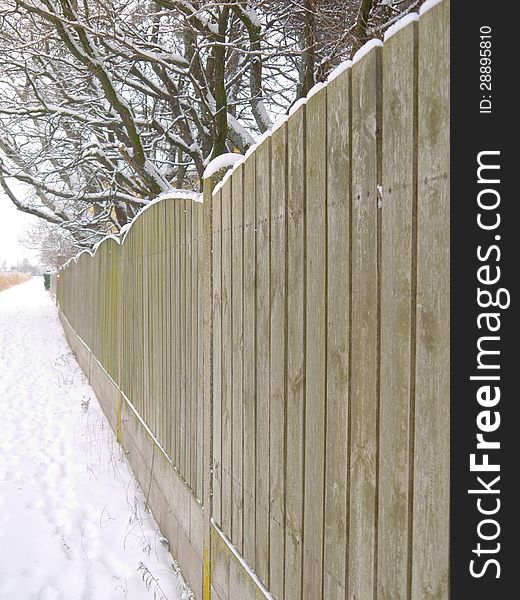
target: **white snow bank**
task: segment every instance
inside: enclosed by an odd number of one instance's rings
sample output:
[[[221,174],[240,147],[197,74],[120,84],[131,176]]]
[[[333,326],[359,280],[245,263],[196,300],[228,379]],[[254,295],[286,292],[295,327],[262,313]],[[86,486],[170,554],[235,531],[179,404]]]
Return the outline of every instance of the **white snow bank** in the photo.
[[[352,60],[352,63],[356,63],[360,60],[374,48],[383,46],[383,42],[378,39],[372,39],[363,45],[355,54]]]
[[[418,13],[409,13],[402,18],[397,21],[386,30],[384,37],[384,41],[388,41],[387,40],[409,24],[413,22],[418,21],[419,17]]]
[[[419,15],[422,15],[431,9],[438,4],[444,0],[426,0],[422,6],[420,8]]]
[[[145,507],[145,498],[91,388],[67,344],[52,299],[44,289],[42,277],[0,293],[0,404],[2,412],[2,434],[0,438],[0,545],[2,559],[0,569],[0,598],[7,600],[85,600],[140,600],[166,597],[170,600],[181,600],[190,596],[151,514]]]
[[[243,155],[235,153],[224,153],[211,160],[205,169],[203,175],[203,179],[208,178],[215,174],[219,171],[225,168],[233,166],[235,163],[243,157]]]

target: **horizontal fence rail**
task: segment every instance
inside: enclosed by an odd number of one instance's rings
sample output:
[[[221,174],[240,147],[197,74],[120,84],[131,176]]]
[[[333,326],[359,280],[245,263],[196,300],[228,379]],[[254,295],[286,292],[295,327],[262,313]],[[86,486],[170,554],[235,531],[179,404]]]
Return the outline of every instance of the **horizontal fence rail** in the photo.
[[[449,495],[449,1],[443,0],[392,32],[383,43],[374,43],[284,120],[213,189],[221,174],[206,179],[203,204],[180,198],[156,202],[135,220],[121,245],[115,238],[104,241],[93,254],[84,253],[59,273],[58,300],[62,315],[142,421],[197,502],[193,506],[169,497],[169,513],[188,514],[186,534],[190,543],[199,511],[204,549],[200,569],[190,580],[200,597],[235,600],[243,598],[385,600],[448,599]]]

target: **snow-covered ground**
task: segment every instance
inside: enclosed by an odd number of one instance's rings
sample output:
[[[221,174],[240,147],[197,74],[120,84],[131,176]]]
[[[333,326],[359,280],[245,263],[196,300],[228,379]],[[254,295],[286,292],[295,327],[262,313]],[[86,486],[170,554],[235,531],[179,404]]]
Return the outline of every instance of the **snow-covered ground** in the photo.
[[[188,597],[180,574],[176,571],[153,518],[145,509],[145,499],[84,375],[68,347],[53,304],[40,277],[0,293],[0,600],[118,600],[183,600]]]

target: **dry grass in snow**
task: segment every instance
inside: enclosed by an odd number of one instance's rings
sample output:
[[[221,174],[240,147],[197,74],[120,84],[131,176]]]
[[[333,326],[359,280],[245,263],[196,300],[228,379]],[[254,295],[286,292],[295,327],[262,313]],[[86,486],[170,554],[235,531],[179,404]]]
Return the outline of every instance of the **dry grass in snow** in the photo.
[[[7,272],[0,272],[0,292],[5,290],[15,285],[28,281],[31,277],[30,273]]]

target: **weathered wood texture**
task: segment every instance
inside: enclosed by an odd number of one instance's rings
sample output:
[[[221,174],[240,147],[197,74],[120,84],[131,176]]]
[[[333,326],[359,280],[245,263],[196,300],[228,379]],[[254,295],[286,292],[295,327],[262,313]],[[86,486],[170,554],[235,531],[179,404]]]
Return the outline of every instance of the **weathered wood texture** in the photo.
[[[448,599],[449,426],[449,1],[441,2],[368,53],[321,89],[283,123],[207,198],[205,207],[185,199],[154,204],[134,223],[120,247],[115,239],[102,243],[93,256],[85,254],[61,273],[57,295],[63,313],[142,417],[197,497],[212,505],[213,524],[234,547],[275,599],[380,600]],[[234,598],[233,559],[223,544],[205,589],[214,588],[220,600]]]
[[[116,238],[109,238],[98,246],[93,256],[86,252],[60,276],[60,305],[66,317],[103,367],[139,413],[158,442],[196,496],[202,501],[203,484],[202,373],[203,333],[202,328],[202,260],[202,205],[182,198],[157,203],[149,207],[132,225],[120,246]]]
[[[410,459],[413,453],[415,333],[416,249],[417,157],[416,81],[417,75],[417,24],[413,23],[387,41],[383,50],[383,188],[381,196],[381,317],[380,450],[378,513],[378,597],[393,600],[407,597],[410,554],[409,550],[412,489],[410,478]]]
[[[449,521],[447,517],[449,504],[450,382],[449,327],[450,304],[449,289],[450,206],[449,65],[450,32],[449,21],[449,2],[442,2],[423,15],[419,23],[418,104],[418,157],[417,264],[416,331],[415,408],[413,470],[413,515],[411,597],[415,600],[426,597],[435,600],[446,598],[449,584]]]

